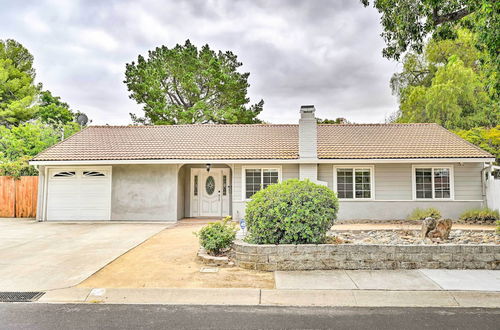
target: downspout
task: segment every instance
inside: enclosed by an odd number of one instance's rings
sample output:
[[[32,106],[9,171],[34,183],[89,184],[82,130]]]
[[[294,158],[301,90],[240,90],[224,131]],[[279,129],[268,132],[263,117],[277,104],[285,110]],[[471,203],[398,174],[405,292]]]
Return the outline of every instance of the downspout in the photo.
[[[481,174],[482,190],[482,199],[485,203],[485,207],[488,207],[488,203],[486,193],[486,182],[485,171],[488,170],[488,179],[490,178],[492,169],[493,169],[493,165],[492,162],[489,162],[489,165],[488,165],[481,170]]]

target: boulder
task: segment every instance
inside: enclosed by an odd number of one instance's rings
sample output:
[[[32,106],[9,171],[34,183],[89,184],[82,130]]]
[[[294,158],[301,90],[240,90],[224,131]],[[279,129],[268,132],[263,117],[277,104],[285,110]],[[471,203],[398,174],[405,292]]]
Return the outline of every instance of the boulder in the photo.
[[[429,232],[435,229],[436,225],[436,221],[435,219],[431,217],[426,217],[422,222],[421,234],[421,238],[424,239],[427,237]]]
[[[423,239],[427,238],[434,239],[438,238],[442,240],[445,240],[449,238],[449,234],[451,230],[452,226],[452,220],[448,219],[439,219],[437,220],[429,217],[425,219],[422,223],[421,235]]]

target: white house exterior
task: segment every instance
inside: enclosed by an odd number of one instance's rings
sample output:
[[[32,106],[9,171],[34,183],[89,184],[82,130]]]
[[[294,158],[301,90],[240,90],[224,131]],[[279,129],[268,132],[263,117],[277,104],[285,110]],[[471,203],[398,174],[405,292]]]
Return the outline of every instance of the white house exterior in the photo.
[[[171,221],[191,217],[217,217],[231,215],[237,220],[244,217],[246,203],[256,191],[270,184],[293,178],[308,179],[327,186],[337,192],[340,202],[339,219],[404,219],[416,207],[437,207],[445,217],[455,218],[466,209],[486,206],[482,172],[486,164],[494,161],[493,156],[467,142],[436,124],[361,124],[317,125],[313,106],[302,106],[299,125],[184,125],[162,126],[91,126],[36,156],[30,163],[38,167],[40,175],[37,217],[40,221],[65,220],[106,220]]]

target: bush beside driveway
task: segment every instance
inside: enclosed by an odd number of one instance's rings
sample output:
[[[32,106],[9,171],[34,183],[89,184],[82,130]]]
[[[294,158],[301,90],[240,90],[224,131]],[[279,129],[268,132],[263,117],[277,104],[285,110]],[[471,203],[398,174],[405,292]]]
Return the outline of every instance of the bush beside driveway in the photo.
[[[198,239],[193,233],[199,230],[203,225],[186,223],[164,230],[111,263],[79,285],[79,287],[108,288],[242,288],[274,288],[274,278],[273,273],[248,270],[241,269],[237,267],[227,268],[219,268],[217,273],[200,273],[200,269],[207,266],[196,261],[196,257],[199,246]]]

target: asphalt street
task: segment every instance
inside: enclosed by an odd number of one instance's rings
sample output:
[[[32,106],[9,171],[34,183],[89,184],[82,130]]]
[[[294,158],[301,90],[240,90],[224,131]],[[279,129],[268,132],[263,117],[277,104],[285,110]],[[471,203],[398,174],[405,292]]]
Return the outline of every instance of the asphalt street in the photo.
[[[500,322],[500,309],[458,308],[371,308],[279,307],[257,306],[248,307],[236,306],[151,305],[140,305],[124,304],[120,305],[102,304],[53,304],[31,303],[0,303],[0,329],[7,329],[335,329],[483,329],[497,329]]]

